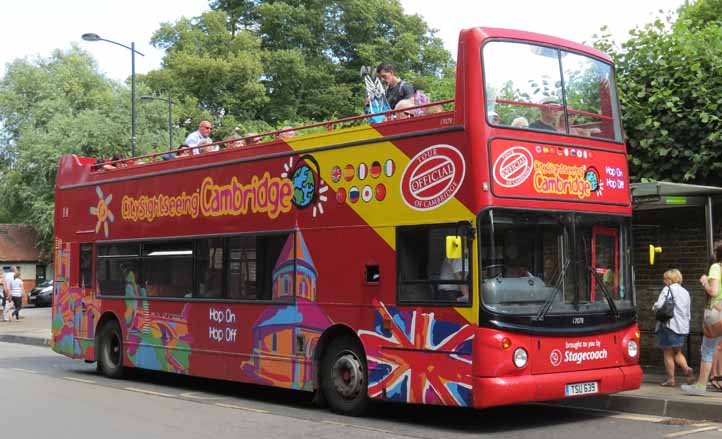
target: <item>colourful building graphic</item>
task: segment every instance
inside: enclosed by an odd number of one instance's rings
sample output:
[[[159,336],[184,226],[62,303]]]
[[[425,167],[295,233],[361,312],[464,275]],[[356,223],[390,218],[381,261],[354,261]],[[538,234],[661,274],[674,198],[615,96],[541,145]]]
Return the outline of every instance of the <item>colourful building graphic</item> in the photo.
[[[375,300],[376,314],[375,332],[360,330],[358,333],[366,349],[369,374],[369,396],[402,402],[462,406],[472,406],[471,359],[472,341],[474,333],[473,326],[435,319],[434,313],[423,313],[419,310],[408,312],[389,307]],[[383,321],[392,322],[390,330],[383,329]]]
[[[323,330],[331,325],[331,321],[322,309],[315,303],[317,287],[317,272],[301,232],[298,231],[287,240],[273,271],[273,298],[276,300],[293,299],[294,278],[296,295],[294,305],[270,305],[257,319],[252,329],[254,346],[251,360],[242,364],[245,373],[260,383],[289,388],[313,390],[313,374],[312,363],[314,349]]]
[[[151,312],[149,301],[143,298],[147,296],[145,289],[138,285],[133,271],[129,271],[126,276],[126,305],[124,318],[128,332],[127,336],[128,352],[128,358],[133,366],[156,370],[179,373],[188,373],[192,339],[189,333],[188,322],[191,304],[184,304],[182,311],[178,314],[163,312]]]

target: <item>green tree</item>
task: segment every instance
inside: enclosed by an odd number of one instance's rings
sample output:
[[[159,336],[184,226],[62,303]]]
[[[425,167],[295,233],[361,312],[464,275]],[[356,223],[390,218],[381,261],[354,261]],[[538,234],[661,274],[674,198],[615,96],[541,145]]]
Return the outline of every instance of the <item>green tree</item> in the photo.
[[[94,62],[86,52],[74,47],[67,51],[55,51],[49,58],[32,61],[18,60],[8,65],[5,76],[0,82],[0,149],[3,159],[0,165],[0,222],[29,223],[37,228],[44,249],[49,251],[52,247],[55,178],[60,156],[70,154],[91,157],[109,157],[129,151],[130,125],[130,94],[127,87],[109,80],[98,73]],[[138,126],[139,154],[151,152],[151,146],[167,138],[167,120],[160,116],[167,113],[149,108],[139,108]],[[145,94],[150,90],[141,86],[138,91]]]
[[[173,24],[163,24],[153,37],[153,45],[168,50],[162,68],[146,77],[153,89],[171,89],[174,94],[192,96],[212,115],[216,123],[230,116],[237,124],[259,119],[274,126],[284,121],[324,120],[360,112],[364,90],[358,72],[362,65],[376,65],[383,61],[393,62],[401,75],[423,88],[434,99],[453,97],[453,62],[434,31],[418,16],[405,14],[398,0],[296,0],[274,1],[242,0],[211,0],[211,11],[193,19],[184,18]],[[430,86],[439,86],[439,92],[432,90]]]
[[[623,110],[623,118],[628,141],[631,178],[636,181],[645,179],[720,185],[722,181],[722,121],[719,116],[722,105],[722,43],[722,24],[718,18],[722,9],[722,1],[698,0],[695,4],[683,6],[680,10],[680,18],[674,22],[671,18],[659,19],[642,27],[630,31],[630,39],[618,48],[608,34],[597,37],[596,46],[610,53],[617,65],[617,76]]]

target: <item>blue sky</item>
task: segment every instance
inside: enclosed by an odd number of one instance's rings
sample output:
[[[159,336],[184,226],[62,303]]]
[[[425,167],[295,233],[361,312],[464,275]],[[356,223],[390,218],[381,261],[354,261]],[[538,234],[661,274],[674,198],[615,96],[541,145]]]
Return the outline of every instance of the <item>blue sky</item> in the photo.
[[[208,0],[126,0],[122,2],[103,0],[32,0],[28,1],[14,1],[3,7],[3,24],[0,28],[0,39],[3,43],[0,58],[3,74],[5,64],[19,58],[47,57],[56,49],[67,49],[74,42],[91,53],[96,60],[100,71],[117,80],[124,80],[130,75],[130,51],[104,42],[83,42],[80,37],[83,33],[94,32],[105,38],[125,44],[136,43],[136,49],[147,56],[136,58],[136,71],[142,73],[159,67],[164,53],[150,46],[150,38],[161,22],[174,22],[182,16],[193,17],[208,9]],[[590,41],[592,35],[603,25],[609,25],[617,40],[626,40],[628,30],[651,20],[661,10],[675,10],[684,0],[608,0],[604,2],[584,0],[573,2],[566,0],[515,0],[499,1],[477,0],[400,0],[407,13],[417,13],[424,17],[431,27],[439,30],[438,34],[444,41],[446,48],[455,54],[459,29],[476,26],[506,27],[548,34],[579,42]]]

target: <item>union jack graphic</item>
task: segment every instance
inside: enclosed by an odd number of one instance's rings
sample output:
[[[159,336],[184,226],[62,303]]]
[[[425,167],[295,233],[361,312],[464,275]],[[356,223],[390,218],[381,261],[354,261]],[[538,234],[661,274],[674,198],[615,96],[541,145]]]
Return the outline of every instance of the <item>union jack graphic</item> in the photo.
[[[358,331],[366,350],[369,372],[369,393],[371,397],[405,402],[457,406],[470,406],[472,402],[471,381],[471,349],[474,332],[472,326],[435,319],[434,313],[423,313],[418,309],[411,312],[386,307],[383,303],[373,300],[376,311],[375,331]],[[383,329],[383,321],[391,322],[390,330]]]

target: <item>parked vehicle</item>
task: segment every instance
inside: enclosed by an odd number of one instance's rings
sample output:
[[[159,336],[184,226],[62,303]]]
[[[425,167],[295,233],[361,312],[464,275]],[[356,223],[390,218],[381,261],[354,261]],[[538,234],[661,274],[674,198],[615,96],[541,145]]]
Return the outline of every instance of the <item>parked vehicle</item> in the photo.
[[[39,284],[34,288],[32,289],[28,298],[28,302],[31,304],[35,304],[35,306],[51,306],[52,302],[53,280],[51,279],[43,282]]]

